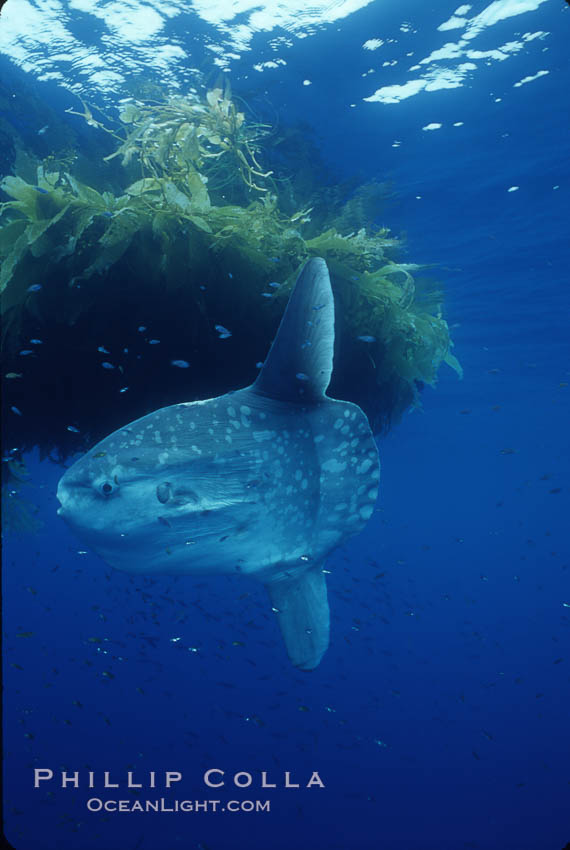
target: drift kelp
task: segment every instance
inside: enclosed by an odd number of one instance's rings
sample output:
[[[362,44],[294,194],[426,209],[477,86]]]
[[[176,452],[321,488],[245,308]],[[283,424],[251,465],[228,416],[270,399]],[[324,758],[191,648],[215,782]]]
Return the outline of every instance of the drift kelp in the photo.
[[[119,126],[96,118],[85,104],[81,113],[93,131],[114,139],[118,149],[104,157],[110,170],[119,161],[125,178],[122,186],[102,191],[80,179],[66,166],[38,164],[35,181],[11,174],[0,185],[7,199],[0,207],[0,251],[4,357],[7,372],[22,376],[5,382],[5,397],[22,415],[6,415],[10,443],[65,455],[119,425],[119,404],[133,416],[184,397],[207,397],[250,382],[273,337],[291,287],[304,261],[321,255],[329,264],[333,289],[342,315],[333,383],[334,395],[360,404],[378,433],[418,398],[417,384],[434,383],[442,361],[459,371],[438,299],[429,304],[417,300],[412,273],[419,267],[395,262],[398,241],[385,229],[353,228],[359,205],[350,199],[333,209],[314,207],[310,197],[302,198],[291,213],[291,182],[263,166],[264,149],[268,157],[274,140],[267,125],[249,121],[234,105],[227,87],[212,89],[203,101],[193,94],[151,103],[132,101],[121,104]],[[152,335],[162,343],[150,352],[137,329],[152,322]],[[23,362],[21,352],[33,336],[47,341]],[[115,361],[102,368],[98,351],[103,342]],[[232,333],[220,342],[215,325],[227,327]],[[185,370],[173,369],[171,363],[183,359],[191,365]],[[157,380],[148,382],[149,367]]]

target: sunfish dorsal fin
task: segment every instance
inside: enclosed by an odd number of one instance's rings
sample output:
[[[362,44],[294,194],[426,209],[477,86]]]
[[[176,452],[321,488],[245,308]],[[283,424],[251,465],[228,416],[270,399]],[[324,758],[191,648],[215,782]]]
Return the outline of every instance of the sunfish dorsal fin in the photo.
[[[299,669],[308,671],[317,667],[329,644],[330,619],[326,583],[321,564],[306,571],[296,578],[277,581],[267,584],[267,588],[273,608],[277,616],[282,634],[290,660]]]
[[[251,390],[259,394],[285,402],[314,403],[322,400],[329,383],[332,371],[334,340],[334,303],[327,265],[322,258],[313,258],[306,263],[295,284],[277,333],[263,367]]]

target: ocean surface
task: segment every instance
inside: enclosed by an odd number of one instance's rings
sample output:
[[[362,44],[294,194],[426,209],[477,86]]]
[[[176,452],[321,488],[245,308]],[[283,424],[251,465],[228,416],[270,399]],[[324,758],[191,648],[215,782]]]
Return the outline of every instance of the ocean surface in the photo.
[[[325,166],[338,180],[385,181],[391,190],[376,222],[405,237],[405,261],[424,264],[445,289],[444,312],[465,377],[442,365],[437,386],[421,390],[421,409],[411,409],[378,442],[382,468],[379,501],[366,529],[334,552],[327,561],[332,643],[321,664],[310,674],[290,666],[261,586],[227,578],[133,576],[110,569],[57,518],[56,488],[64,468],[30,447],[25,456],[30,479],[25,492],[42,524],[34,533],[5,535],[3,554],[4,833],[12,847],[69,850],[561,850],[570,846],[570,662],[568,256],[569,137],[568,94],[570,7],[561,0],[498,0],[457,6],[452,2],[266,2],[7,0],[0,15],[0,76],[3,124],[32,142],[43,128],[19,106],[20,92],[28,90],[88,140],[78,100],[112,111],[135,76],[177,92],[224,72],[234,92],[286,127],[303,124]],[[270,800],[270,811],[89,812],[87,800],[136,799],[125,787],[129,770],[143,800]],[[207,789],[201,777],[206,769],[225,770],[225,787]],[[252,786],[237,789],[231,778],[239,771],[252,774]],[[79,787],[61,787],[61,772],[79,773]],[[35,770],[53,770],[53,779],[33,788]],[[182,780],[165,790],[164,771],[182,773]],[[316,770],[325,787],[305,787]],[[103,789],[103,773],[121,787]],[[261,788],[261,771],[276,788]]]

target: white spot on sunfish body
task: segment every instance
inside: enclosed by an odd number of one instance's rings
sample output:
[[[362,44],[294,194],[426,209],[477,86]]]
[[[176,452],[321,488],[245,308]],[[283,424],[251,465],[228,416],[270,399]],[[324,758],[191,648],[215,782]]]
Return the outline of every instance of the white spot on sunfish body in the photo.
[[[347,466],[347,462],[340,462],[334,458],[332,458],[324,462],[321,467],[323,471],[333,473],[339,473],[345,471]]]
[[[370,518],[373,512],[373,506],[369,505],[368,505],[361,507],[359,512],[361,517],[366,521]]]
[[[162,443],[162,439],[160,431],[156,430],[154,433],[154,439],[156,443]]]
[[[357,474],[361,474],[366,472],[371,468],[372,464],[372,460],[368,459],[364,459],[360,465],[356,470]]]

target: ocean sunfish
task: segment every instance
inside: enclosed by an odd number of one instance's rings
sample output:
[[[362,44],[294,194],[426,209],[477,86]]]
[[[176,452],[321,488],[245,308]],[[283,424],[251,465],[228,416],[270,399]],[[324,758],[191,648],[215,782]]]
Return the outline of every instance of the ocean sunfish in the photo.
[[[378,491],[380,471],[377,447],[366,416],[357,405],[325,396],[333,367],[334,302],[326,261],[315,257],[307,262],[298,278],[265,363],[253,385],[212,399],[174,404],[149,413],[104,438],[65,472],[58,485],[59,513],[79,538],[113,567],[133,573],[198,576],[220,574],[248,576],[265,584],[292,663],[303,671],[316,668],[329,644],[329,614],[324,563],[329,553],[363,528],[373,511]]]

